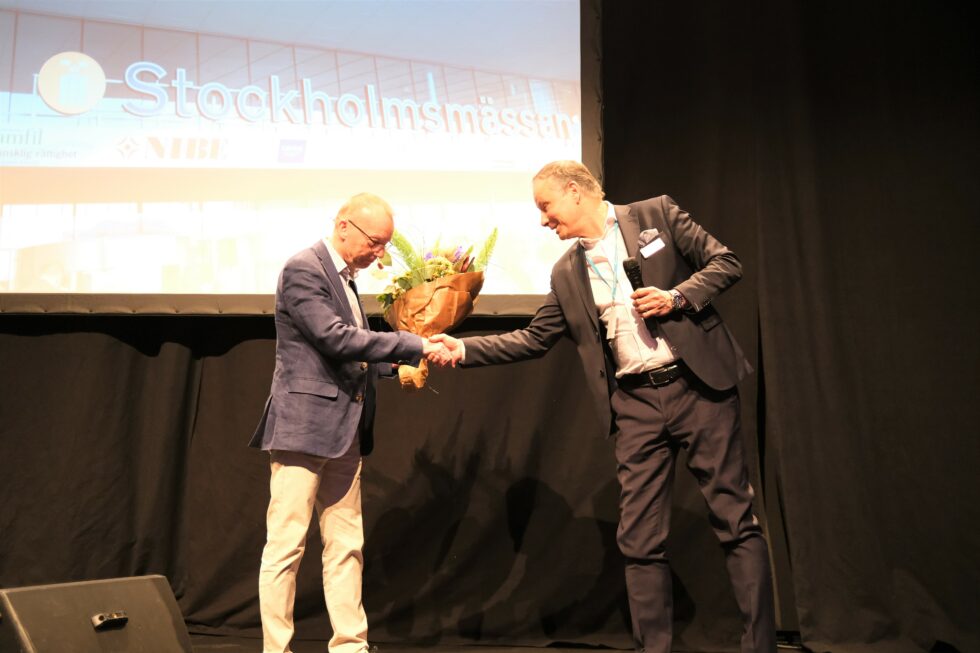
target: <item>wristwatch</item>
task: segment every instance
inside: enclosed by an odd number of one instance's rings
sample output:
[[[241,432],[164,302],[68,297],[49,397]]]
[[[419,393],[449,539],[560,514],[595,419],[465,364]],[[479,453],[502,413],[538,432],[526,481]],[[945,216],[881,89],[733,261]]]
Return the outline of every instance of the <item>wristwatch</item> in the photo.
[[[668,291],[672,298],[672,310],[680,310],[686,306],[687,304],[686,298],[676,289],[672,289]]]

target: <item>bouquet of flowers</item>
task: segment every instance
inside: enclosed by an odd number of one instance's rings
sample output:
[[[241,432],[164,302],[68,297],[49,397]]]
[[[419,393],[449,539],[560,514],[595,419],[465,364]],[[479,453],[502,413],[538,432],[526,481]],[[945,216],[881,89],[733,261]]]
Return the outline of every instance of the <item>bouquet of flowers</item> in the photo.
[[[404,330],[426,337],[447,331],[457,326],[471,313],[484,281],[483,274],[496,243],[497,233],[495,228],[478,252],[473,254],[474,247],[440,247],[438,243],[431,249],[423,253],[416,249],[403,235],[396,231],[391,240],[394,257],[398,258],[405,271],[393,277],[392,281],[377,298],[384,312],[385,319],[393,329]],[[404,365],[399,367],[399,376],[403,389],[419,389],[424,386],[428,373],[427,361],[422,360],[418,368]]]

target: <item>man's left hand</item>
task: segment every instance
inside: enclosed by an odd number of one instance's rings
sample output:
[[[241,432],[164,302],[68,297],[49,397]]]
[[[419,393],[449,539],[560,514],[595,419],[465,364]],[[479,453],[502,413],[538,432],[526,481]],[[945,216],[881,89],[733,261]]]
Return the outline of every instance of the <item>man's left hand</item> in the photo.
[[[669,314],[673,309],[673,299],[671,294],[667,291],[652,286],[640,288],[633,292],[630,296],[634,303],[634,307],[641,317],[646,318],[661,316]]]

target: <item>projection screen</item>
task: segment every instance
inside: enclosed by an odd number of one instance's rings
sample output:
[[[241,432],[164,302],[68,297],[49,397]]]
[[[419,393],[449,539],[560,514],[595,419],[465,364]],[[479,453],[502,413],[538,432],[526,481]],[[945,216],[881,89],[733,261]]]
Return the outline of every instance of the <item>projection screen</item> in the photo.
[[[591,30],[589,15],[576,0],[430,0],[188,1],[0,0],[0,311],[269,313],[277,277],[287,257],[329,233],[336,211],[349,195],[363,191],[378,193],[395,208],[396,228],[418,246],[481,244],[495,227],[500,233],[479,306],[483,313],[530,313],[547,290],[551,266],[567,245],[539,226],[529,178],[547,161],[571,157],[597,168],[596,100],[583,109],[582,34]],[[358,278],[365,299],[382,290],[395,270],[370,268]],[[583,132],[591,135],[583,157]]]

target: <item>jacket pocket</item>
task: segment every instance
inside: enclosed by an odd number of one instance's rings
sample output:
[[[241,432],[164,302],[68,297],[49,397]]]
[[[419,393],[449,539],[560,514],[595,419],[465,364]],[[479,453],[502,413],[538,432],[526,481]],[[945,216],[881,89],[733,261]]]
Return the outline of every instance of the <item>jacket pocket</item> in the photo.
[[[696,322],[704,331],[709,331],[722,322],[720,314],[710,307],[709,307],[692,317],[692,320]]]
[[[337,385],[329,381],[320,379],[304,378],[295,378],[290,380],[286,384],[287,392],[295,394],[306,394],[319,396],[333,399],[338,396],[338,389]]]

